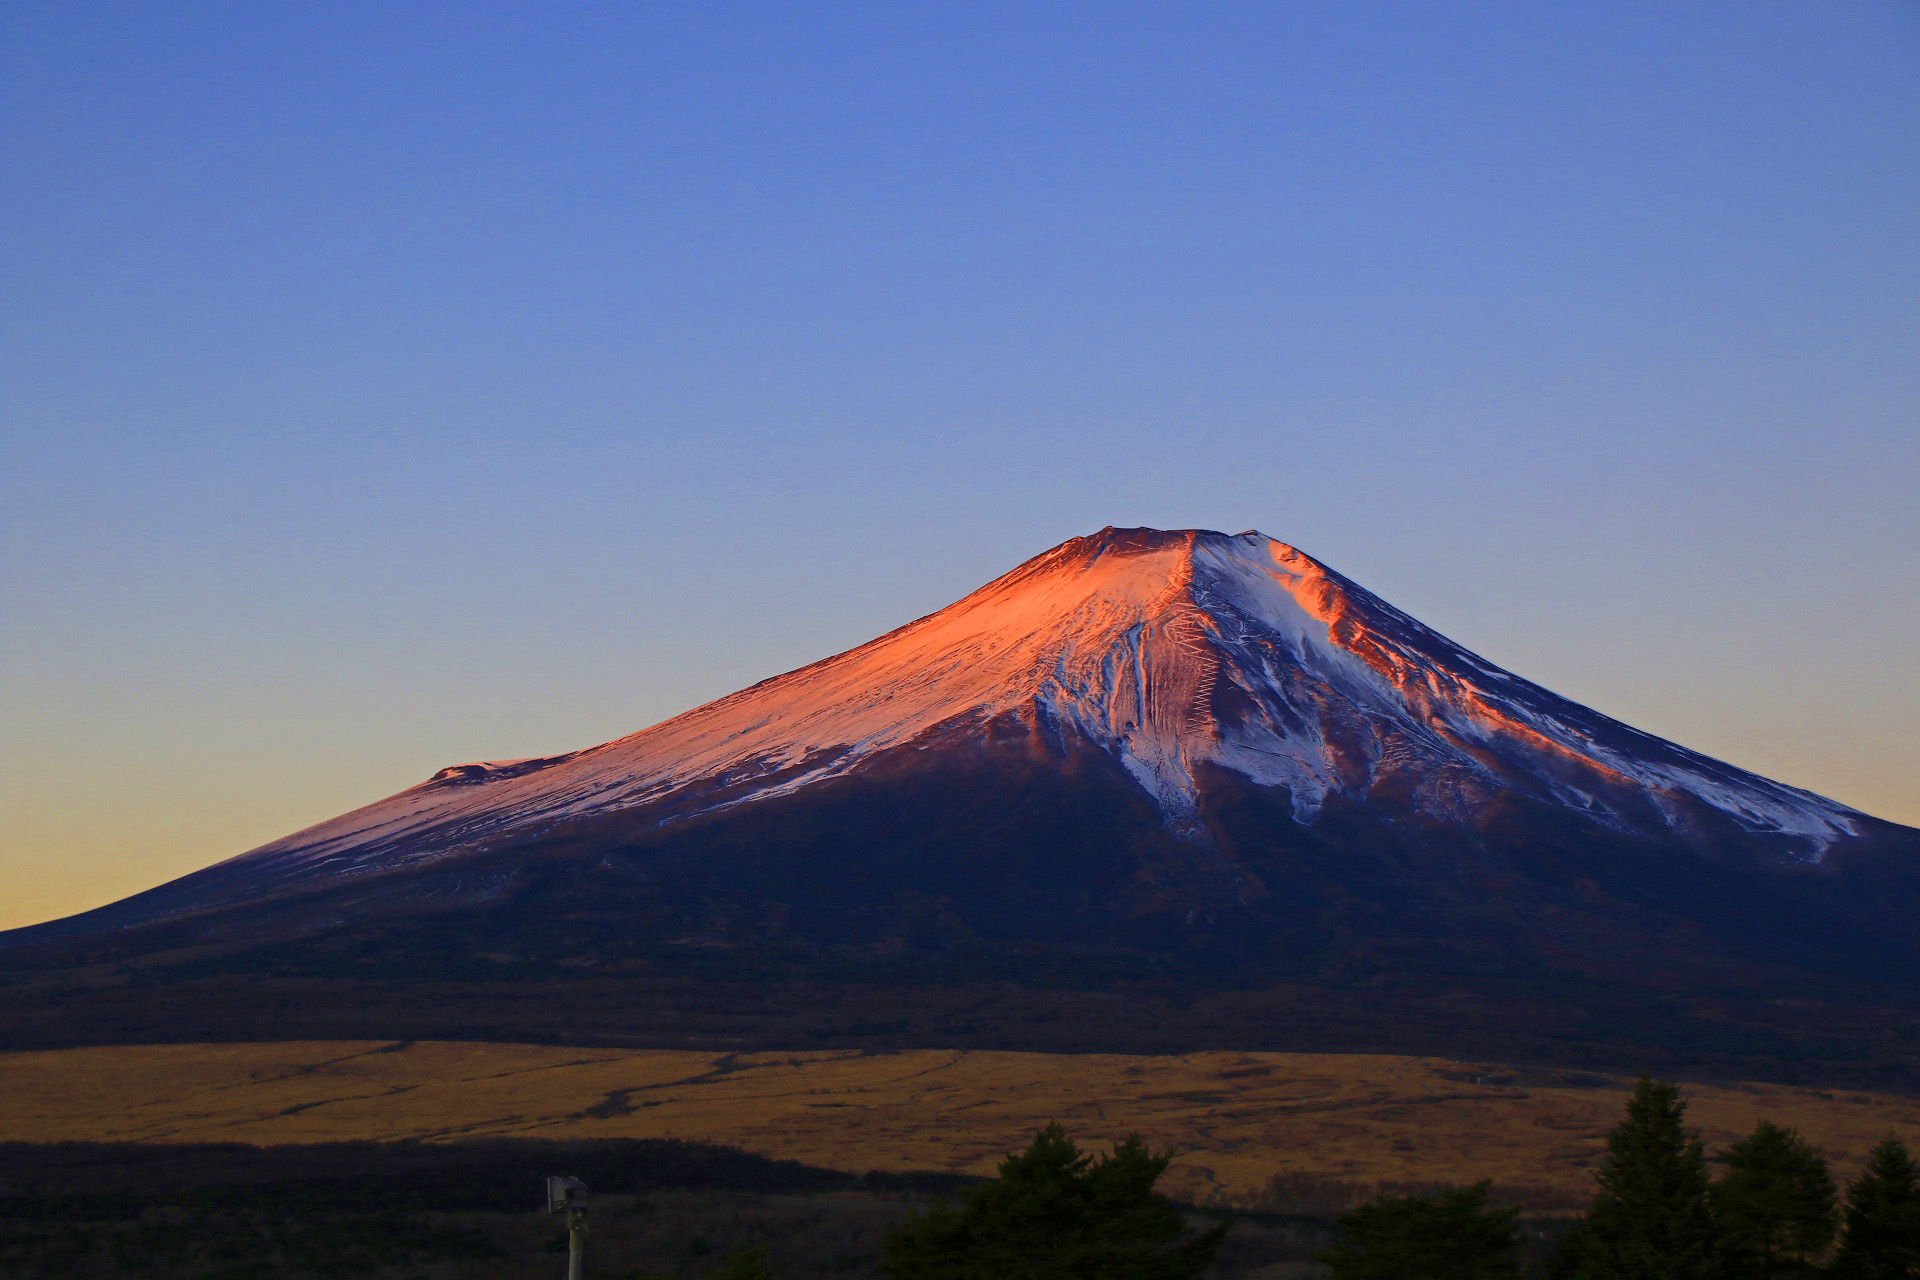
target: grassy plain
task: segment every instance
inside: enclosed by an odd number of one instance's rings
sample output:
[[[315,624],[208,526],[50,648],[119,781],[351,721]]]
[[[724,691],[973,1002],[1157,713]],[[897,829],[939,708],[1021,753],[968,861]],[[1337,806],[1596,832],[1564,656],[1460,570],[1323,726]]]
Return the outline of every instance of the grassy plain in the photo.
[[[872,1053],[836,1050],[726,1054],[452,1042],[282,1042],[103,1047],[0,1054],[0,1140],[297,1143],[350,1140],[667,1137],[708,1141],[834,1169],[990,1173],[1000,1157],[1048,1120],[1061,1120],[1083,1145],[1100,1145],[1133,1132],[1181,1151],[1163,1187],[1192,1202],[1250,1202],[1276,1174],[1375,1182],[1456,1182],[1488,1177],[1545,1207],[1579,1204],[1630,1080],[1569,1072],[1527,1073],[1495,1066],[1406,1056],[1220,1052],[1165,1056],[930,1050]],[[1920,1100],[1882,1094],[1737,1083],[1687,1086],[1691,1120],[1714,1146],[1746,1132],[1761,1116],[1796,1125],[1848,1173],[1889,1130],[1920,1141]]]

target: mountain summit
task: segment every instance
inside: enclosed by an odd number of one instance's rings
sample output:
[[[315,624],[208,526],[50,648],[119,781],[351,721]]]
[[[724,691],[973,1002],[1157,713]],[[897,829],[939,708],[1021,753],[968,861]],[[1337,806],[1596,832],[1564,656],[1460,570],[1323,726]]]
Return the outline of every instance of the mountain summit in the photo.
[[[1170,956],[1257,970],[1348,947],[1597,961],[1626,938],[1645,941],[1647,957],[1699,950],[1836,958],[1912,947],[1917,834],[1642,733],[1509,673],[1454,644],[1294,547],[1257,533],[1108,528],[1061,544],[946,608],[856,648],[761,683],[616,741],[560,756],[454,765],[401,793],[119,904],[2,936],[2,945],[168,925],[170,939],[312,935],[446,917],[483,918],[514,936],[560,932],[585,952],[697,946],[923,956],[1040,946],[1104,955]]]

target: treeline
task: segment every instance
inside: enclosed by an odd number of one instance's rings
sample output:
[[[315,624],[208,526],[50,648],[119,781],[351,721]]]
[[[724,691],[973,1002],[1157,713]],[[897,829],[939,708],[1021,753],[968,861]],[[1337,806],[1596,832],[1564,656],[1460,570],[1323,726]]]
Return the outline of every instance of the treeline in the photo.
[[[1844,1202],[1823,1156],[1794,1130],[1762,1120],[1751,1135],[1718,1153],[1721,1173],[1711,1177],[1705,1145],[1684,1124],[1686,1106],[1674,1084],[1642,1078],[1628,1102],[1624,1118],[1610,1134],[1593,1204],[1562,1239],[1548,1270],[1554,1280],[1792,1280],[1823,1276],[1841,1280],[1920,1280],[1920,1178],[1907,1147],[1893,1135],[1873,1149],[1865,1170],[1848,1184]],[[1492,1206],[1484,1183],[1431,1196],[1383,1197],[1336,1219],[1344,1240],[1323,1256],[1335,1280],[1393,1280],[1416,1275],[1435,1280],[1501,1280],[1518,1275],[1516,1209]]]
[[[719,1188],[752,1192],[814,1194],[850,1191],[947,1192],[974,1180],[940,1173],[856,1175],[703,1142],[653,1138],[562,1141],[495,1139],[439,1143],[361,1141],[263,1147],[234,1143],[0,1143],[0,1218],[20,1221],[70,1219],[101,1221],[135,1217],[161,1207],[198,1211],[236,1209],[287,1214],[375,1212],[525,1212],[546,1175],[560,1168],[583,1179],[599,1193],[643,1193],[664,1188]]]
[[[1610,1134],[1593,1204],[1562,1239],[1548,1270],[1554,1280],[1790,1280],[1824,1276],[1840,1280],[1920,1280],[1920,1178],[1907,1147],[1892,1135],[1875,1148],[1843,1199],[1823,1156],[1794,1130],[1762,1120],[1751,1135],[1718,1153],[1721,1172],[1712,1177],[1704,1144],[1684,1126],[1685,1104],[1673,1084],[1642,1078],[1627,1104],[1624,1118]],[[1416,1275],[1435,1280],[1501,1280],[1518,1275],[1516,1209],[1493,1207],[1484,1183],[1430,1197],[1384,1197],[1337,1218],[1344,1240],[1323,1256],[1335,1280],[1393,1280]]]
[[[1643,1078],[1628,1101],[1625,1116],[1608,1137],[1608,1157],[1596,1176],[1599,1191],[1592,1206],[1563,1242],[1553,1273],[1562,1280],[1755,1280],[1828,1276],[1843,1280],[1906,1280],[1920,1276],[1920,1183],[1912,1156],[1896,1136],[1874,1147],[1866,1167],[1848,1186],[1844,1207],[1824,1157],[1794,1130],[1762,1120],[1751,1135],[1719,1153],[1722,1171],[1710,1178],[1704,1144],[1684,1126],[1685,1104],[1673,1084]],[[1371,1276],[1378,1272],[1335,1270],[1337,1276]],[[1452,1273],[1494,1276],[1499,1271]]]
[[[1407,1184],[1339,1213],[1266,1214],[1180,1205],[1155,1190],[1170,1158],[1131,1139],[1102,1154],[1082,1153],[1057,1124],[1042,1131],[988,1180],[939,1175],[848,1174],[696,1143],[657,1140],[356,1144],[264,1149],[236,1145],[0,1144],[0,1278],[262,1280],[269,1276],[403,1280],[456,1273],[470,1280],[513,1280],[559,1272],[568,1239],[537,1203],[544,1174],[578,1174],[595,1192],[589,1274],[608,1280],[806,1280],[883,1276],[890,1280],[1178,1280],[1263,1274],[1317,1257],[1336,1280],[1801,1280],[1920,1280],[1920,1176],[1906,1147],[1890,1136],[1845,1188],[1838,1187],[1823,1157],[1792,1130],[1766,1123],[1710,1160],[1673,1085],[1642,1079],[1609,1139],[1592,1201],[1576,1221],[1497,1202],[1486,1182],[1458,1189]]]
[[[238,1144],[0,1143],[0,1280],[418,1280],[456,1275],[465,1280],[520,1280],[557,1272],[550,1250],[558,1232],[544,1209],[544,1178],[560,1170],[585,1178],[596,1192],[592,1275],[601,1280],[629,1280],[640,1260],[673,1259],[669,1272],[684,1277],[745,1242],[777,1240],[783,1280],[833,1280],[873,1272],[881,1233],[906,1211],[909,1198],[956,1189],[978,1180],[943,1174],[849,1174],[703,1143],[658,1139],[556,1141],[499,1139],[443,1143],[343,1143],[266,1147]]]
[[[1842,1198],[1823,1156],[1794,1131],[1763,1120],[1751,1135],[1718,1153],[1721,1173],[1711,1177],[1705,1145],[1684,1124],[1685,1104],[1673,1084],[1642,1078],[1607,1141],[1608,1156],[1596,1175],[1597,1193],[1588,1211],[1566,1232],[1547,1268],[1556,1280],[1920,1280],[1920,1178],[1908,1149],[1893,1135],[1877,1146]],[[1230,1223],[1196,1232],[1179,1208],[1152,1190],[1169,1156],[1151,1153],[1134,1138],[1097,1158],[1081,1155],[1056,1124],[1041,1132],[1027,1151],[1002,1163],[998,1180],[968,1189],[959,1205],[939,1203],[896,1229],[886,1242],[884,1271],[889,1280],[984,1280],[988,1277],[1025,1277],[1031,1280],[1196,1280],[1208,1271]],[[1334,1280],[1516,1280],[1521,1275],[1519,1209],[1494,1205],[1486,1182],[1426,1195],[1384,1195],[1336,1217],[1339,1240],[1319,1255]],[[734,1260],[729,1280],[769,1275],[759,1254]]]

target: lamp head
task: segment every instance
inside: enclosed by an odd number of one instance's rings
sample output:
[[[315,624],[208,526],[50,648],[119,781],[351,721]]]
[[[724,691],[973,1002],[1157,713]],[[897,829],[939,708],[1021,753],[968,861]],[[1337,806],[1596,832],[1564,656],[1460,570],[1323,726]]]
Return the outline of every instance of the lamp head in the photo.
[[[564,1176],[551,1176],[546,1179],[548,1211],[552,1213],[560,1213],[584,1206],[588,1189],[586,1185],[577,1178]]]

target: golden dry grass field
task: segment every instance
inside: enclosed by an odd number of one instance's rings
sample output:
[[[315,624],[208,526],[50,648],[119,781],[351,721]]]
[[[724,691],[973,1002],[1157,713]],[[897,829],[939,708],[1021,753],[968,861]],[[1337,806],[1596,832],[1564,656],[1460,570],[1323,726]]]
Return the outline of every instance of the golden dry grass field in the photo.
[[[1630,1081],[1566,1073],[1519,1074],[1481,1065],[1402,1056],[1215,1052],[1173,1056],[1073,1055],[980,1051],[706,1053],[443,1042],[295,1042],[91,1048],[0,1054],[0,1140],[295,1143],[364,1139],[669,1137],[710,1141],[832,1168],[988,1172],[1040,1124],[1059,1119],[1085,1147],[1136,1132],[1181,1152],[1163,1187],[1187,1199],[1240,1199],[1284,1172],[1366,1181],[1464,1181],[1482,1177],[1578,1203]],[[1691,1119],[1712,1145],[1726,1143],[1764,1117],[1797,1125],[1847,1173],[1890,1130],[1920,1141],[1920,1100],[1754,1084],[1687,1087]]]

